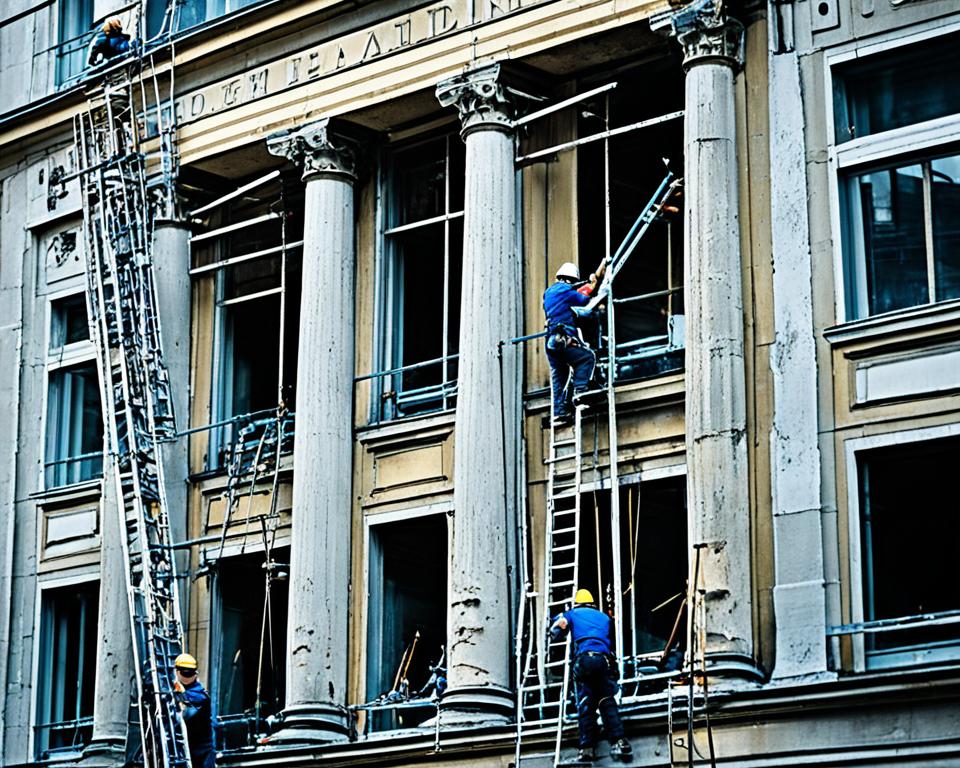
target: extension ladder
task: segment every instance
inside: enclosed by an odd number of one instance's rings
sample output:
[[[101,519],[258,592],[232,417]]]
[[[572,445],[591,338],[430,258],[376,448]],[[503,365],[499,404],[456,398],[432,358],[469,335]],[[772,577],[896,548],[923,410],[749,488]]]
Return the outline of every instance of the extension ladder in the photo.
[[[568,705],[571,658],[571,643],[569,638],[554,642],[545,632],[554,616],[572,607],[579,576],[578,556],[581,503],[582,461],[582,407],[576,407],[572,426],[562,428],[552,425],[548,466],[546,537],[546,553],[543,572],[542,623],[536,620],[536,593],[528,592],[527,599],[531,618],[523,672],[518,684],[519,694],[517,726],[516,761],[552,756],[554,766],[560,764],[563,726],[569,719]],[[524,737],[536,730],[555,725],[554,747],[551,753],[524,755],[520,751]]]
[[[191,768],[186,733],[174,694],[174,660],[183,647],[176,568],[172,553],[160,442],[177,438],[169,380],[163,360],[159,316],[151,260],[154,214],[142,144],[147,111],[141,57],[114,67],[87,92],[88,108],[75,118],[75,142],[83,205],[86,248],[87,305],[96,347],[107,443],[113,468],[124,535],[123,544],[136,671],[140,727],[145,765],[149,768]],[[169,170],[171,161],[160,158],[162,170]],[[166,143],[161,136],[161,154]]]
[[[576,717],[568,709],[571,653],[570,640],[556,642],[544,638],[546,626],[538,626],[536,604],[540,595],[528,588],[521,620],[518,626],[518,649],[524,633],[527,640],[518,682],[515,764],[552,755],[554,766],[561,765],[561,750],[564,724]],[[582,407],[577,407],[572,428],[560,430],[552,427],[548,467],[546,542],[542,597],[545,622],[572,605],[578,582],[578,558],[582,473]],[[611,297],[613,280],[636,249],[640,241],[683,182],[668,171],[613,255],[595,296],[584,311],[591,311],[602,301]],[[614,388],[616,359],[611,300],[608,305],[608,330],[605,392],[607,399],[611,502],[611,515],[616,518],[618,508],[617,435]],[[534,732],[553,725],[555,729],[553,753],[522,754],[523,744]],[[619,561],[614,566],[614,605],[618,656],[623,654],[622,608]]]

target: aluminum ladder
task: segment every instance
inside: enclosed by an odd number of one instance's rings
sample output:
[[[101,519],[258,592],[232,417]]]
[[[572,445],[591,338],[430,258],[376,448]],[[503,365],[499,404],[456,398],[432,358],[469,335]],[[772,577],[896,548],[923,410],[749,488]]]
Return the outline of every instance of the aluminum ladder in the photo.
[[[577,407],[572,428],[560,430],[552,427],[549,457],[544,572],[544,622],[571,605],[578,582],[577,554],[579,541],[582,472],[582,407]],[[536,618],[538,594],[528,586],[523,612],[518,627],[518,649],[522,647],[522,638],[526,634],[527,648],[524,652],[518,682],[515,764],[519,766],[521,761],[545,758],[549,753],[522,754],[522,748],[533,732],[555,724],[556,728],[552,756],[554,766],[561,765],[563,727],[566,721],[576,717],[567,713],[571,660],[569,641],[554,642],[543,637]],[[613,280],[633,253],[652,223],[663,213],[664,208],[683,183],[668,169],[663,179],[610,259],[608,268],[594,298],[588,304],[585,311],[591,311],[605,299],[612,299]],[[605,394],[607,398],[611,501],[618,508],[617,435],[615,404],[615,338],[613,332],[613,300],[607,302],[608,326]],[[622,659],[623,647],[621,585],[619,579],[619,563],[614,563],[615,613],[618,658]],[[621,659],[619,666],[621,678],[623,671]]]
[[[136,57],[109,68],[104,76],[87,90],[87,108],[74,119],[75,145],[83,206],[86,249],[87,307],[97,353],[105,431],[121,515],[130,618],[136,669],[137,693],[144,762],[148,768],[191,768],[185,729],[174,693],[174,660],[183,647],[176,568],[172,549],[160,442],[177,439],[169,379],[163,359],[159,315],[151,261],[155,202],[148,191],[147,158],[143,150],[147,109],[142,58]],[[162,173],[170,168],[171,159],[160,157]],[[160,155],[168,144],[160,135]]]
[[[571,644],[568,638],[558,641],[551,640],[545,632],[554,616],[572,607],[579,576],[578,557],[581,503],[582,463],[582,406],[574,409],[573,425],[564,427],[552,426],[548,464],[547,506],[545,539],[547,546],[542,578],[543,589],[541,609],[542,621],[536,621],[538,593],[528,591],[526,611],[530,617],[526,650],[518,692],[516,762],[550,756],[555,766],[560,764],[563,728],[569,718],[568,705],[571,658]],[[524,755],[521,750],[524,740],[534,732],[551,727],[555,728],[553,752]]]

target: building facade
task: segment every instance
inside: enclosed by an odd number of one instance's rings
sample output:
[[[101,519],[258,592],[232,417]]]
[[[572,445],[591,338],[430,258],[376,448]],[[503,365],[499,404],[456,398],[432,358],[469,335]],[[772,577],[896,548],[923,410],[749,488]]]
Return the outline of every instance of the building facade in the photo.
[[[17,0],[0,17],[0,378],[3,457],[0,544],[0,763],[123,765],[128,756],[134,668],[118,499],[105,443],[96,351],[87,316],[83,217],[73,125],[103,73],[85,62],[94,24],[118,15],[144,51],[137,73],[145,156],[156,169],[166,134],[177,151],[163,172],[151,257],[180,438],[162,447],[187,646],[198,658],[219,715],[219,765],[499,765],[551,765],[556,726],[533,722],[517,699],[543,632],[553,451],[541,297],[561,262],[576,262],[585,276],[608,254],[623,258],[603,311],[583,328],[598,352],[598,398],[582,415],[576,579],[616,618],[624,717],[638,765],[688,765],[690,736],[680,656],[706,669],[694,692],[694,759],[733,765],[960,765],[960,606],[949,565],[959,524],[952,472],[960,457],[960,16],[952,0],[851,0],[670,4],[661,0],[442,0],[432,3],[261,0],[257,2]],[[684,183],[655,221],[637,220],[668,171]],[[439,700],[428,685],[439,666],[449,686]]]

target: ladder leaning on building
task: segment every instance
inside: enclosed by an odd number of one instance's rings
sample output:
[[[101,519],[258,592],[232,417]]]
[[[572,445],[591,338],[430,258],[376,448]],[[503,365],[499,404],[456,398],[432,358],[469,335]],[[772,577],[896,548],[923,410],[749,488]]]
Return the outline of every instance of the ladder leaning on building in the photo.
[[[144,764],[150,768],[190,768],[190,759],[185,730],[174,694],[174,661],[184,647],[175,560],[173,556],[160,443],[177,438],[169,380],[164,361],[152,262],[154,223],[159,209],[172,213],[176,165],[172,62],[164,75],[159,75],[155,53],[167,44],[175,3],[170,2],[159,38],[132,46],[130,54],[90,73],[86,109],[74,119],[75,151],[83,205],[86,251],[87,307],[97,353],[102,405],[111,470],[106,473],[115,480],[122,524],[129,607],[135,659],[140,732]],[[168,93],[161,97],[161,78]]]
[[[516,649],[518,666],[515,762],[551,756],[555,765],[560,765],[564,725],[574,719],[568,698],[573,655],[570,640],[556,641],[543,636],[552,616],[572,606],[575,591],[579,585],[579,539],[583,468],[582,407],[576,407],[573,425],[569,427],[552,426],[547,464],[547,507],[545,519],[544,558],[540,594],[534,590],[531,579],[524,577],[525,593],[517,628]],[[661,214],[682,183],[669,169],[662,181],[609,261],[610,265],[595,297],[585,309],[592,311],[605,301],[607,326],[605,376],[610,476],[608,480],[613,520],[618,516],[619,486],[617,475],[617,431],[615,389],[617,359],[614,326],[613,281],[652,224]],[[623,679],[623,665],[622,586],[618,551],[614,548],[613,583],[613,602],[619,677]],[[556,728],[552,753],[523,754],[524,741],[535,732],[550,727]]]

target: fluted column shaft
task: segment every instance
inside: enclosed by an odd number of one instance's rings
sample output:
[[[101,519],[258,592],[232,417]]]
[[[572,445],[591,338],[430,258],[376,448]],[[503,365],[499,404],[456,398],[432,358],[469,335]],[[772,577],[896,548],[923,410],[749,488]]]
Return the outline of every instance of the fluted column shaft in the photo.
[[[685,50],[685,310],[687,321],[685,366],[687,487],[691,544],[701,545],[700,558],[704,595],[707,663],[717,672],[750,673],[755,669],[753,659],[751,535],[747,452],[743,314],[734,79],[741,65],[743,27],[710,1],[676,12],[670,19],[671,30]]]
[[[441,103],[459,107],[466,150],[465,204],[454,483],[455,508],[451,549],[448,672],[449,689],[443,700],[448,717],[462,715],[495,719],[510,711],[510,615],[507,538],[511,535],[515,501],[514,480],[518,416],[516,402],[517,359],[509,344],[498,361],[498,342],[518,335],[520,326],[520,267],[516,247],[516,197],[512,127],[513,104],[503,91],[500,69],[494,65],[442,83],[437,90]]]
[[[348,657],[348,621],[352,488],[352,416],[353,412],[355,259],[354,209],[354,147],[333,131],[329,121],[323,120],[292,133],[268,139],[270,152],[287,157],[303,166],[306,189],[297,386],[287,660],[285,727],[274,739],[277,743],[326,741],[347,737],[346,696]]]

